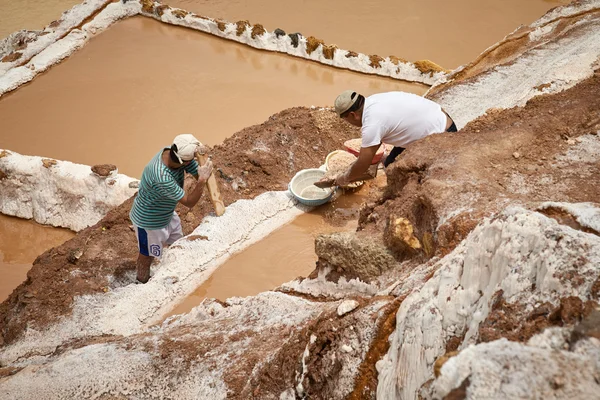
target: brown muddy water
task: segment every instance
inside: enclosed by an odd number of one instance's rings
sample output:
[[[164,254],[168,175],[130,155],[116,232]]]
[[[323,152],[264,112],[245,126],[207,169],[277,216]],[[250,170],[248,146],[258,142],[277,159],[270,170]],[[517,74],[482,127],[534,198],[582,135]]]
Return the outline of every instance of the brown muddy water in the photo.
[[[352,88],[367,94],[398,89],[423,95],[427,86],[344,71],[280,54],[265,52],[188,29],[171,26],[143,17],[135,17],[117,23],[93,39],[66,61],[54,67],[28,84],[0,98],[0,119],[3,123],[1,146],[22,154],[43,156],[90,165],[108,163],[117,165],[119,172],[139,178],[143,168],[160,147],[171,143],[173,137],[181,133],[192,133],[205,144],[215,145],[245,127],[264,122],[269,116],[289,107],[300,106],[329,106],[341,91]]]
[[[82,0],[0,0],[0,39],[1,39],[16,31],[23,29],[30,30],[40,30],[47,26],[51,22],[60,18],[61,14],[75,5],[82,3]]]
[[[0,277],[0,302],[5,300],[15,287],[26,279],[26,274],[36,257],[49,249],[72,238],[76,234],[69,230],[44,226],[28,220],[6,216],[0,213],[0,225],[1,229],[0,240]]]
[[[317,259],[314,249],[316,235],[343,231],[356,230],[357,219],[353,218],[335,223],[331,216],[357,215],[358,209],[365,198],[366,187],[353,194],[342,195],[333,201],[299,217],[243,251],[232,256],[222,265],[201,285],[190,295],[172,310],[167,316],[186,313],[199,304],[206,298],[215,298],[223,301],[228,298],[236,296],[240,297],[254,295],[274,288],[298,277],[305,277],[314,270]],[[378,178],[379,182],[386,182]]]
[[[219,17],[229,21],[249,20],[251,24],[260,23],[270,32],[279,27],[288,33],[299,32],[306,36],[314,36],[330,44],[336,44],[339,48],[383,56],[394,55],[411,61],[429,59],[451,70],[471,61],[487,48],[500,40],[521,25],[528,25],[552,8],[570,3],[569,0],[463,0],[444,1],[440,0],[379,0],[375,1],[355,0],[304,0],[300,2],[292,2],[277,0],[263,0],[259,2],[240,0],[219,1],[209,0],[168,0],[169,5],[214,18]]]
[[[145,164],[159,147],[169,143],[176,134],[190,131],[207,144],[214,145],[244,127],[262,122],[279,110],[298,105],[329,106],[340,91],[351,87],[366,94],[394,90],[424,94],[425,86],[343,71],[279,54],[263,52],[187,29],[168,26],[140,16],[117,23],[97,36],[70,58],[16,91],[0,98],[0,147],[29,155],[36,155],[87,164],[114,163],[121,172],[138,178]],[[528,0],[482,1],[458,0],[453,2],[412,0],[368,2],[355,0],[321,2],[310,0],[295,4],[295,10],[286,2],[264,1],[259,5],[240,1],[170,0],[169,4],[212,17],[221,17],[231,21],[246,19],[272,30],[278,27],[318,37],[339,47],[371,54],[395,55],[411,60],[430,59],[449,69],[468,62],[521,24],[529,24],[549,9],[569,1]],[[314,235],[335,229],[318,213],[305,215],[230,260],[173,313],[189,310],[206,296],[221,298],[254,294],[310,272],[314,266]],[[36,256],[70,238],[74,233],[0,215],[0,271],[5,277],[0,284],[0,300],[4,298],[22,281]],[[0,39],[17,29],[40,29],[78,2],[73,0],[15,1],[0,0]],[[278,268],[284,258],[287,269]]]

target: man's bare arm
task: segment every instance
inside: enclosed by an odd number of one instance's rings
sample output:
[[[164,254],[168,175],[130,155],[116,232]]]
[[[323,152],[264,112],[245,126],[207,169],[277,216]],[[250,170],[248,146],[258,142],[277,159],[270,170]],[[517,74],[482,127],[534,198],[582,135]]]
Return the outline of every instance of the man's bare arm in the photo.
[[[202,194],[205,184],[212,173],[213,167],[212,162],[209,160],[202,166],[198,168],[198,179],[197,183],[195,187],[190,193],[186,193],[182,199],[179,202],[185,206],[191,208],[195,206],[199,200]]]
[[[345,186],[355,181],[364,179],[364,176],[368,169],[371,165],[372,161],[375,156],[380,145],[373,145],[375,146],[365,147],[361,148],[357,161],[353,163],[349,170],[345,173],[337,177],[335,181],[335,185],[341,186]]]

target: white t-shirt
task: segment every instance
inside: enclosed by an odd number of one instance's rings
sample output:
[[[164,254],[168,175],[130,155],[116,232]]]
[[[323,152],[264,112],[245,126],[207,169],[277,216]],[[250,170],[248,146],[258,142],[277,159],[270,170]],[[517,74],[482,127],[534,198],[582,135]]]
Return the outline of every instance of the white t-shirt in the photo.
[[[440,105],[430,100],[414,94],[402,92],[389,92],[372,95],[366,98],[363,110],[361,131],[362,135],[362,147],[368,147],[382,143],[402,147],[431,134],[444,132],[446,127],[446,115],[442,110]]]

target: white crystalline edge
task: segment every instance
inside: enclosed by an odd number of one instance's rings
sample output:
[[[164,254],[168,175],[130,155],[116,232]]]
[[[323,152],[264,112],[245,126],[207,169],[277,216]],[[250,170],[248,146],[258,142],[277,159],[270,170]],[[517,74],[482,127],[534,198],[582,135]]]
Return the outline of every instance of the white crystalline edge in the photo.
[[[479,325],[488,315],[492,298],[497,291],[502,290],[504,298],[510,303],[518,303],[531,307],[546,301],[555,304],[560,297],[577,296],[586,302],[593,283],[600,273],[597,267],[600,262],[600,238],[594,235],[576,231],[538,213],[510,206],[498,217],[479,224],[454,251],[439,261],[437,271],[428,282],[405,299],[398,311],[396,329],[391,338],[390,351],[376,364],[379,374],[378,399],[414,398],[417,391],[432,375],[432,366],[436,359],[444,353],[446,340],[455,333],[466,332],[462,347],[476,339]],[[587,263],[578,267],[578,273],[585,281],[576,288],[559,280],[560,273],[572,266],[575,259],[583,256]]]
[[[557,22],[536,28],[536,29],[529,33],[529,40],[533,42],[538,40],[542,38],[549,33],[553,31],[556,26],[558,25],[558,20]]]
[[[81,30],[75,29],[68,34],[64,38],[47,45],[25,65],[9,69],[2,75],[0,75],[0,97],[6,93],[15,89],[21,85],[30,81],[38,74],[53,66],[72,54],[81,47],[96,33],[107,28],[112,24],[120,19],[138,14],[141,7],[139,3],[131,1],[124,4],[120,2],[110,4],[99,13],[91,22],[84,25]],[[0,66],[5,63],[0,63]]]
[[[544,88],[542,93],[556,93],[572,87],[583,80],[593,75],[594,68],[597,68],[600,56],[600,20],[581,20],[578,34],[558,38],[554,41],[529,50],[509,65],[498,66],[475,78],[467,84],[453,86],[434,95],[429,98],[441,104],[453,118],[458,128],[462,128],[469,122],[485,114],[488,109],[505,109],[525,105],[528,100],[542,92],[535,87],[550,83],[550,87]]]
[[[337,310],[337,314],[338,316],[342,316],[355,309],[359,306],[359,303],[355,300],[345,300],[338,306]]]
[[[453,389],[461,386],[465,379],[470,378],[467,393],[467,399],[492,398],[496,399],[521,398],[533,398],[597,399],[599,394],[596,379],[600,371],[597,361],[600,356],[600,341],[593,339],[589,350],[584,354],[567,351],[561,351],[539,348],[501,339],[496,341],[470,346],[448,360],[442,367],[442,375],[433,382],[433,398],[443,398]]]
[[[542,210],[550,208],[558,208],[572,215],[581,226],[595,230],[596,232],[600,232],[600,207],[598,204],[590,203],[575,203],[549,202],[544,202],[538,208],[538,210]]]
[[[109,0],[88,0],[80,4],[74,6],[69,10],[65,11],[60,18],[60,24],[54,28],[47,27],[43,32],[50,32],[45,35],[39,36],[33,41],[29,43],[25,49],[19,51],[23,54],[19,59],[13,62],[0,62],[0,77],[10,69],[19,64],[24,60],[28,59],[37,54],[53,43],[54,43],[71,30],[81,24],[84,20],[103,7]]]
[[[244,353],[248,344],[245,340],[231,341],[218,349],[219,353],[210,352],[192,362],[183,377],[177,361],[161,363],[159,345],[163,340],[174,337],[174,331],[178,331],[177,338],[201,340],[206,337],[213,337],[224,331],[229,335],[239,332],[252,331],[259,341],[261,335],[271,335],[270,330],[284,327],[299,329],[323,311],[323,303],[314,303],[304,299],[279,293],[269,292],[234,301],[226,307],[216,302],[208,302],[198,307],[191,313],[170,324],[165,324],[137,337],[116,339],[122,343],[97,344],[70,350],[47,359],[35,365],[31,364],[17,374],[0,381],[0,393],[11,399],[24,398],[60,399],[101,398],[103,394],[115,396],[120,395],[130,398],[215,399],[226,399],[225,371],[230,370]],[[181,327],[190,332],[181,337]],[[279,350],[275,348],[267,357],[271,357]]]
[[[600,1],[596,0],[584,0],[576,3],[556,8],[548,12],[542,17],[536,21],[529,26],[536,28],[546,24],[558,18],[563,17],[567,17],[571,16],[575,14],[582,13],[588,11],[592,11],[600,7]]]
[[[339,330],[340,334],[334,344],[335,351],[331,352],[329,358],[333,364],[335,362],[342,366],[337,376],[337,384],[330,393],[329,398],[336,399],[345,399],[349,397],[356,383],[356,379],[360,372],[360,367],[368,352],[371,347],[378,332],[376,318],[383,318],[383,312],[386,305],[390,304],[391,300],[382,300],[375,301],[369,305],[358,310],[351,317],[353,321],[352,325],[347,329]],[[315,370],[314,363],[310,372],[320,372]]]
[[[38,223],[60,227],[65,227],[75,231],[81,230],[98,222],[111,209],[119,205],[138,191],[128,185],[136,180],[120,173],[113,177],[101,178],[93,174],[89,166],[56,160],[56,164],[48,168],[43,166],[42,157],[21,155],[11,151],[6,151],[7,156],[0,158],[0,169],[8,175],[5,179],[0,180],[0,213],[27,219],[33,219]],[[0,154],[5,150],[0,149]]]
[[[296,391],[300,397],[304,397],[304,390],[302,382],[303,382],[305,376],[308,372],[308,368],[306,364],[306,359],[310,356],[309,347],[310,345],[315,343],[317,337],[313,334],[311,334],[310,339],[305,348],[302,358],[302,373],[300,374],[297,373],[296,382],[297,380]]]
[[[580,142],[573,145],[571,145],[565,153],[557,155],[556,160],[551,166],[555,168],[562,168],[570,164],[580,163],[595,164],[600,158],[600,136],[597,132],[596,134],[588,134],[580,136],[575,139],[575,142]],[[580,173],[584,171],[581,165],[578,169]],[[567,144],[571,144],[572,139],[568,139]]]
[[[250,327],[235,321],[253,321],[254,328],[269,327],[276,325],[297,327],[313,315],[322,312],[322,304],[312,302],[305,299],[276,292],[263,292],[256,295],[243,298],[239,297],[228,299],[226,307],[215,301],[206,301],[202,303],[187,314],[173,317],[162,324],[159,332],[168,336],[170,330],[183,326],[197,325],[204,322],[218,329],[227,321],[231,324],[238,325],[234,329],[229,325],[225,327],[229,334],[244,331]]]
[[[283,291],[290,290],[300,293],[309,294],[315,296],[319,296],[324,295],[333,298],[338,299],[353,295],[366,296],[371,296],[376,294],[379,289],[374,285],[363,282],[359,279],[352,279],[348,281],[345,277],[341,277],[337,283],[329,281],[325,278],[325,274],[320,274],[316,279],[305,279],[301,281],[295,280],[281,285],[280,287]]]
[[[206,280],[214,270],[231,256],[263,238],[310,208],[297,205],[288,192],[267,192],[251,200],[240,200],[228,206],[225,214],[219,217],[207,216],[191,235],[204,235],[209,239],[188,241],[185,236],[166,251],[161,261],[153,269],[152,279],[142,286],[132,283],[103,294],[81,296],[75,299],[71,316],[66,317],[42,332],[28,330],[23,339],[14,345],[1,349],[0,360],[12,362],[28,352],[44,354],[69,339],[102,334],[129,335],[141,332],[150,325],[159,322],[165,314]]]
[[[201,18],[192,13],[187,14],[184,18],[178,18],[172,14],[172,9],[166,9],[161,17],[141,10],[141,14],[170,24],[187,27],[230,40],[245,44],[258,49],[279,52],[314,61],[327,65],[339,68],[414,82],[418,82],[430,85],[444,78],[447,74],[443,72],[429,73],[425,74],[420,71],[411,63],[400,63],[396,65],[390,61],[389,57],[385,57],[380,68],[374,68],[370,66],[371,62],[368,55],[358,53],[357,57],[346,57],[349,51],[341,49],[336,49],[333,59],[326,59],[321,45],[309,55],[306,50],[307,39],[303,36],[299,39],[297,48],[293,46],[291,38],[286,34],[277,38],[275,33],[266,31],[263,35],[257,36],[254,40],[251,36],[252,27],[247,27],[239,37],[236,32],[237,26],[233,23],[226,23],[225,32],[219,29],[216,21]]]
[[[294,389],[289,388],[280,394],[279,399],[280,400],[295,400],[296,398],[296,394],[294,390]]]
[[[62,399],[89,398],[90,390],[100,383],[104,384],[106,393],[126,393],[140,388],[146,381],[144,367],[151,366],[152,356],[146,352],[136,351],[128,351],[113,344],[97,344],[70,351],[49,365],[40,365],[24,369],[9,379],[5,379],[0,382],[1,391],[5,400],[30,399]]]

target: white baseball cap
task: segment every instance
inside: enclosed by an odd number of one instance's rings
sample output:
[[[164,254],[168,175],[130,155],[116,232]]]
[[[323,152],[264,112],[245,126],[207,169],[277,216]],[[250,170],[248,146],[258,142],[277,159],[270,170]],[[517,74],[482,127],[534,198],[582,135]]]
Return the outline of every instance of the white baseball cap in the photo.
[[[192,134],[183,134],[176,136],[171,147],[171,149],[181,164],[187,161],[194,159],[196,151],[201,144]]]
[[[339,95],[334,102],[335,110],[339,116],[348,110],[355,104],[359,97],[358,93],[352,90],[346,90]]]

